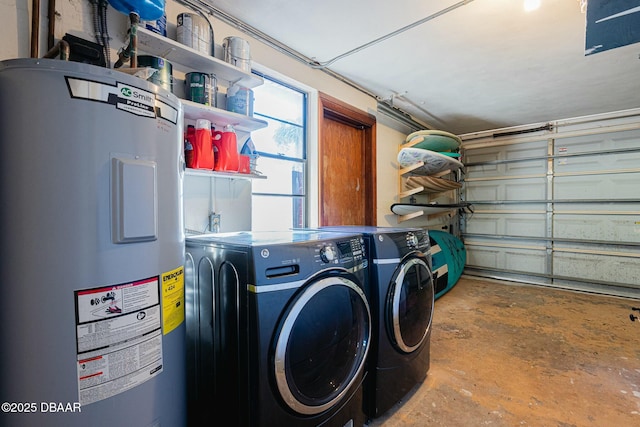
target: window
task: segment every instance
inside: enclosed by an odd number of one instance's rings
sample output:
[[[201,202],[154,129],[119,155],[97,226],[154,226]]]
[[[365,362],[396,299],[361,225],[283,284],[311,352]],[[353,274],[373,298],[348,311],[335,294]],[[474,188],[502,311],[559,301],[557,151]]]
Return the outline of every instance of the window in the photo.
[[[268,127],[252,132],[251,137],[258,155],[256,170],[268,178],[253,180],[252,207],[252,230],[286,230],[291,228],[304,227],[306,223],[306,104],[307,94],[289,85],[263,75],[264,84],[254,89],[254,117],[267,121]]]

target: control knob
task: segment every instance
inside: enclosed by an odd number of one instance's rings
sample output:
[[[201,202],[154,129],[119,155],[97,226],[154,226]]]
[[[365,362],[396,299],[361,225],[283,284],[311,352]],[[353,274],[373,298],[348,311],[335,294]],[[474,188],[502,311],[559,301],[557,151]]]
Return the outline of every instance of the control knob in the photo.
[[[334,261],[336,258],[336,253],[333,247],[329,246],[325,246],[320,249],[320,256],[323,262],[328,263]]]
[[[418,246],[419,241],[418,237],[414,234],[410,232],[406,234],[406,240],[409,247],[413,247],[414,248]]]

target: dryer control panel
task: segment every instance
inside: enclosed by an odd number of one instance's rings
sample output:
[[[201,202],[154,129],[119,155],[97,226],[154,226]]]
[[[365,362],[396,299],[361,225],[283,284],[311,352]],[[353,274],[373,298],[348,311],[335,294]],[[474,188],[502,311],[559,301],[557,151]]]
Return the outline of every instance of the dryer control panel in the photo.
[[[356,264],[360,264],[364,260],[366,260],[366,254],[364,246],[364,241],[362,237],[355,237],[348,240],[342,241],[337,242],[338,249],[343,256],[352,257]]]
[[[406,244],[409,248],[423,252],[428,252],[430,244],[427,230],[417,230],[406,233]]]
[[[364,243],[362,237],[352,237],[344,240],[340,240],[324,242],[319,249],[319,259],[324,263],[338,264],[346,268],[354,267],[367,262],[366,253],[364,247]]]

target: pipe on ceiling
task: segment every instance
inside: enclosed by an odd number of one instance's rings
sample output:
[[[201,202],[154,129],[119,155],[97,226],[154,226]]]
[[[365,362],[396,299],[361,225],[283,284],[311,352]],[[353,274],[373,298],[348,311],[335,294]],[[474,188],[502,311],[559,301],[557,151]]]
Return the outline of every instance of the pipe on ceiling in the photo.
[[[339,60],[386,40],[448,13],[473,1],[474,0],[462,0],[450,6],[417,21],[362,45],[335,57],[329,61],[319,62],[308,57],[294,50],[269,36],[257,29],[232,16],[210,4],[205,0],[175,0],[181,3],[193,7],[204,8],[219,19],[239,30],[246,33],[273,48],[315,69],[324,69]]]
[[[324,68],[334,63],[339,60],[349,56],[379,43],[393,37],[403,33],[409,30],[450,12],[473,1],[474,0],[462,0],[457,3],[410,24],[355,48],[324,62],[317,62],[314,64],[308,64],[313,68]]]
[[[474,0],[462,0],[452,5],[422,19],[342,54],[328,61],[321,63],[304,55],[257,29],[236,18],[208,3],[207,0],[176,0],[176,1],[192,8],[203,9],[220,20],[242,32],[247,34],[259,41],[279,52],[312,68],[320,70],[326,73],[344,83],[380,102],[385,102],[382,98],[356,83],[337,73],[327,67],[338,60],[374,45],[411,29],[452,11],[473,1]],[[415,107],[432,117],[433,116],[420,107],[410,102]]]

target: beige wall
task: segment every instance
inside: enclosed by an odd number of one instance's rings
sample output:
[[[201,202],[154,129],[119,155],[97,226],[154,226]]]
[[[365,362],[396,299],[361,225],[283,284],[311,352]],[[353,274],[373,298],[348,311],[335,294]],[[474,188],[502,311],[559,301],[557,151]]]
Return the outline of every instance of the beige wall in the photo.
[[[377,104],[375,99],[347,85],[319,70],[313,69],[302,63],[279,52],[214,18],[210,18],[214,28],[216,44],[220,44],[225,36],[238,35],[250,41],[252,59],[258,68],[275,72],[300,84],[310,92],[311,108],[311,119],[317,117],[316,101],[319,90],[367,112],[375,113]],[[404,135],[382,124],[377,125],[377,221],[380,226],[397,226],[396,217],[390,213],[389,207],[395,200],[398,187],[397,171],[394,162],[399,143],[404,139]],[[27,0],[0,0],[0,33],[3,41],[0,45],[0,60],[21,57],[28,57],[30,53],[30,16],[31,2]],[[55,25],[55,35],[56,41],[67,32],[94,41],[90,4],[88,0],[57,0],[56,7],[58,14]],[[317,149],[317,126],[312,119],[310,125],[310,136],[309,143],[311,212],[310,225],[317,225],[317,158],[315,154]],[[111,37],[112,61],[116,59],[116,50],[126,44],[126,33],[128,26],[128,18],[110,7],[108,16],[109,20],[109,33]],[[176,14],[188,10],[179,4],[169,0],[166,6],[168,36],[175,39]],[[42,0],[39,57],[46,52],[47,16],[47,0]]]

